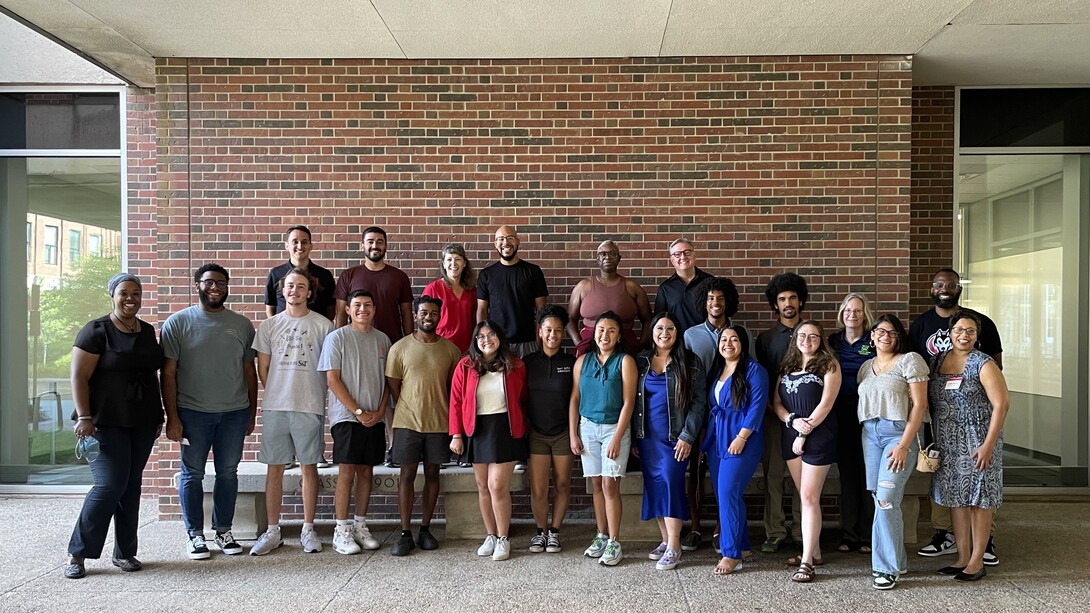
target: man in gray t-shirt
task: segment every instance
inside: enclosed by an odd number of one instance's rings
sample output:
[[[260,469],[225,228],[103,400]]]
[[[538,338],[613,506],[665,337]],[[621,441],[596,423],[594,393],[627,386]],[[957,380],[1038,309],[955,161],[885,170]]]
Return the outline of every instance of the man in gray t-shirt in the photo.
[[[371,536],[364,519],[368,508],[372,485],[374,466],[382,463],[385,449],[385,429],[383,419],[389,398],[385,377],[386,360],[391,344],[387,335],[372,326],[376,306],[372,294],[366,290],[356,290],[350,293],[345,309],[350,321],[349,325],[336,329],[326,337],[318,366],[319,371],[325,372],[329,391],[329,419],[333,441],[333,460],[338,466],[334,513],[337,524],[334,532],[333,547],[336,552],[344,554],[360,553],[361,547],[371,550],[380,548],[378,541]],[[349,510],[353,488],[356,496],[355,524],[350,525]]]
[[[165,359],[161,374],[163,400],[167,415],[166,434],[169,439],[181,443],[181,473],[179,495],[183,518],[188,535],[187,554],[190,559],[207,559],[210,554],[204,539],[203,480],[209,452],[214,452],[216,475],[213,496],[212,526],[216,533],[215,544],[227,555],[242,553],[242,548],[234,539],[231,532],[238,486],[237,468],[242,456],[244,438],[254,431],[257,406],[257,381],[253,343],[256,329],[248,319],[224,306],[228,296],[229,273],[219,265],[211,263],[198,268],[193,279],[201,302],[169,316],[162,326],[161,339]]]

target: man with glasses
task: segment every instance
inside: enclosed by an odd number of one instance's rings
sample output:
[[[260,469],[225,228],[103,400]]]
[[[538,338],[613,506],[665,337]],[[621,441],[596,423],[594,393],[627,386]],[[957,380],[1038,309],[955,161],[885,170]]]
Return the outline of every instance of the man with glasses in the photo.
[[[237,469],[242,457],[244,438],[254,431],[257,408],[257,380],[254,349],[255,327],[246,317],[227,308],[229,273],[218,264],[210,263],[199,268],[193,275],[200,303],[171,315],[161,327],[161,341],[165,357],[161,378],[164,405],[167,416],[166,438],[181,443],[181,473],[179,495],[183,518],[188,535],[187,552],[190,559],[207,559],[210,554],[204,538],[203,480],[209,451],[214,453],[215,477],[212,520],[216,544],[224,554],[235,555],[244,551],[231,534],[238,487]]]
[[[653,313],[668,312],[679,326],[681,333],[702,322],[705,318],[698,310],[696,304],[696,288],[705,280],[713,276],[696,266],[695,246],[688,238],[678,238],[668,245],[668,258],[675,272],[659,286],[655,299]]]
[[[787,465],[780,452],[782,423],[771,408],[771,403],[777,383],[780,366],[792,340],[794,331],[801,320],[801,315],[808,298],[808,289],[804,277],[788,272],[775,275],[766,286],[765,296],[770,306],[777,314],[777,321],[772,327],[759,334],[756,341],[756,360],[767,370],[770,388],[768,392],[769,405],[764,424],[765,447],[762,464],[766,485],[764,511],[764,521],[766,540],[761,546],[761,552],[776,553],[788,536],[783,508],[783,489]],[[801,501],[797,489],[792,500],[792,539],[801,544]]]
[[[959,274],[953,269],[945,268],[938,271],[933,277],[929,294],[934,306],[916,318],[910,326],[909,339],[913,350],[930,363],[933,357],[952,348],[949,318],[956,312],[963,309],[958,305],[963,288]],[[931,518],[935,532],[929,544],[918,550],[918,556],[933,557],[957,553],[957,547],[952,530],[952,521],[949,508],[931,502]],[[996,325],[986,315],[973,311],[981,318],[981,329],[977,332],[979,349],[993,358],[998,367],[1002,368],[1002,344]],[[990,536],[984,556],[984,565],[997,566],[999,561]],[[993,520],[991,529],[994,535],[995,524]]]
[[[520,258],[518,254],[520,240],[514,227],[504,225],[495,231],[495,246],[500,259],[480,271],[477,282],[477,322],[489,319],[497,323],[508,340],[511,351],[520,357],[524,357],[537,349],[535,314],[545,303],[548,295],[548,289],[544,275],[540,267]]]

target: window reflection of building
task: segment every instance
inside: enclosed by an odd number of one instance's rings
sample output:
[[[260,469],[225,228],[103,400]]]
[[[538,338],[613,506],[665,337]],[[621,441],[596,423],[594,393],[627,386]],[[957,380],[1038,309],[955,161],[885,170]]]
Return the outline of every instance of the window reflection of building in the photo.
[[[80,258],[85,255],[100,256],[104,253],[120,253],[121,236],[119,231],[69,220],[28,213],[27,218],[27,287],[29,288],[36,282],[45,289],[54,289],[58,287],[63,276],[73,274],[78,270]],[[87,236],[87,246],[85,251],[82,241],[83,236]]]

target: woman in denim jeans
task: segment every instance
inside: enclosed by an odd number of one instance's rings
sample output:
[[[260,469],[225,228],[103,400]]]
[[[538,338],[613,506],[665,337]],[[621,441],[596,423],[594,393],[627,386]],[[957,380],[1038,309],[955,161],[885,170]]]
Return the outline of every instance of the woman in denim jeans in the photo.
[[[894,315],[886,314],[877,319],[871,331],[871,338],[876,350],[876,357],[864,363],[859,369],[859,395],[858,416],[863,428],[863,450],[866,467],[867,489],[872,492],[875,502],[875,514],[872,529],[872,586],[876,589],[893,589],[901,573],[907,571],[907,556],[904,546],[904,528],[901,507],[905,486],[914,467],[918,447],[916,436],[922,423],[929,420],[927,398],[928,368],[922,357],[911,351],[906,332],[900,320]]]

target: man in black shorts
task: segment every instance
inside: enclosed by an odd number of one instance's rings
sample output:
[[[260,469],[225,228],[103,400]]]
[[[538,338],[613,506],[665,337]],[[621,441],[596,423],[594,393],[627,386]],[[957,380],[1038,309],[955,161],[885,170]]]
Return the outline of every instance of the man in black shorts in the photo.
[[[387,386],[397,403],[394,411],[392,456],[394,463],[400,465],[398,501],[402,532],[390,551],[392,556],[407,556],[418,543],[422,550],[435,550],[439,543],[430,531],[430,523],[438,498],[440,465],[450,457],[448,427],[450,381],[461,355],[456,345],[436,334],[441,312],[442,300],[425,295],[415,301],[413,310],[416,331],[395,343],[390,350],[385,372]],[[423,461],[425,482],[422,499],[422,520],[416,544],[412,538],[411,519],[418,465]]]
[[[326,337],[317,369],[325,373],[329,390],[329,419],[333,441],[333,461],[339,465],[335,497],[335,517],[337,524],[334,532],[333,547],[339,554],[358,554],[362,548],[372,550],[379,549],[379,542],[372,537],[365,520],[373,483],[373,467],[383,462],[385,443],[384,413],[388,404],[389,392],[385,384],[385,363],[390,347],[389,337],[372,326],[375,312],[374,297],[366,290],[355,290],[350,294],[346,309],[351,324],[334,330]],[[354,488],[356,511],[354,524],[350,523],[348,510]]]

